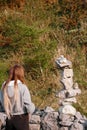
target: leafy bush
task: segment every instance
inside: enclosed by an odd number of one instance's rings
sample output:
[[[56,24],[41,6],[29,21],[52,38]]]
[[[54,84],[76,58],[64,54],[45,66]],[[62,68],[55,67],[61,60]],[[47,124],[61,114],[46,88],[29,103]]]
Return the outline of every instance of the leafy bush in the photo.
[[[67,30],[77,28],[79,28],[81,25],[80,21],[81,19],[86,17],[86,9],[84,8],[84,4],[83,0],[78,0],[80,1],[76,0],[72,1],[68,0],[59,0],[60,9],[61,10],[57,13],[60,14],[61,18],[61,22],[62,22],[60,26],[66,29]],[[87,4],[86,2],[85,4]]]

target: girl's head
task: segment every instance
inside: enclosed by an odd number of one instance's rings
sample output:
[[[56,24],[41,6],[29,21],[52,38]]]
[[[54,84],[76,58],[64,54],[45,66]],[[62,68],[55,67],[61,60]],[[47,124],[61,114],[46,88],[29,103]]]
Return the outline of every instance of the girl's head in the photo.
[[[16,64],[18,65],[14,65],[9,71],[9,77],[7,81],[8,82],[12,80],[14,80],[16,83],[18,79],[19,80],[23,83],[25,82],[24,79],[24,70],[23,66]]]

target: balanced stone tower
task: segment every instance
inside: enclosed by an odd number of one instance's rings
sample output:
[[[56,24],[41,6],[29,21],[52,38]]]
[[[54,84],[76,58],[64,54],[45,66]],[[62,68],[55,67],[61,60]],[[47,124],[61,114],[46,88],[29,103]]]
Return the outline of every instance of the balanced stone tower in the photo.
[[[55,95],[59,97],[59,104],[60,106],[58,112],[59,110],[59,118],[58,120],[61,130],[64,129],[62,130],[86,130],[87,128],[85,129],[86,124],[87,122],[86,118],[81,115],[79,111],[78,113],[75,108],[74,108],[72,104],[77,102],[76,97],[77,95],[81,94],[81,91],[78,86],[78,83],[74,82],[73,79],[73,75],[72,62],[68,60],[62,55],[56,60],[56,63],[58,67],[59,68],[60,68],[62,73],[61,74],[61,78],[60,82],[62,83],[63,87],[63,88]],[[81,121],[81,120],[84,120],[82,124]],[[70,129],[69,128],[70,126]]]

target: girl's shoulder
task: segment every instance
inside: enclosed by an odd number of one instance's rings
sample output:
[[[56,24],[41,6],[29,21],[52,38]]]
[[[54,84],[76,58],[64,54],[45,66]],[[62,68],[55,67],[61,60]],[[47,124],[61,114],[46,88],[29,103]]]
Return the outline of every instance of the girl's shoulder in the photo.
[[[23,84],[22,82],[18,84],[20,90],[23,91],[28,90],[28,88],[26,84]]]

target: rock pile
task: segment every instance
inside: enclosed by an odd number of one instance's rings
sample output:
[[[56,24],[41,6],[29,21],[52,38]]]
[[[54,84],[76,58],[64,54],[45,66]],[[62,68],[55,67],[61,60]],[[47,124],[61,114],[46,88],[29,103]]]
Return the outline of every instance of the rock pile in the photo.
[[[72,103],[76,103],[77,102],[76,97],[77,95],[81,94],[81,91],[78,86],[78,83],[74,83],[73,79],[73,75],[72,62],[68,60],[63,56],[63,55],[59,57],[56,61],[58,68],[60,68],[62,72],[61,78],[61,82],[63,86],[63,89],[55,95],[58,96],[60,100],[59,99],[59,104],[60,106],[58,112],[59,112],[58,123],[60,127],[60,129],[58,130],[86,130],[87,128],[86,129],[87,123],[87,119],[86,117],[81,115],[79,111],[78,113],[75,108],[72,105]]]
[[[73,72],[72,65],[71,61],[68,61],[64,56],[60,56],[56,61],[56,62],[58,66],[62,71],[61,82],[63,86],[62,90],[59,91],[56,95],[58,98],[59,96],[59,102],[60,106],[58,111],[56,111],[52,108],[48,106],[42,110],[40,110],[36,109],[36,110],[30,118],[29,123],[29,130],[87,130],[87,118],[79,112],[73,107],[72,103],[76,103],[76,95],[81,94],[81,90],[79,89],[78,84],[73,82]],[[0,130],[5,130],[5,124],[6,116],[5,114],[1,112],[0,115]]]
[[[70,114],[66,113],[68,114],[65,113],[57,112],[50,107],[46,107],[46,108],[41,111],[41,110],[39,111],[35,111],[37,112],[33,114],[31,118],[29,123],[30,129],[31,130],[87,130],[87,118],[85,116],[81,115],[81,113],[76,111],[75,115],[68,113]]]
[[[29,130],[87,130],[87,119],[84,115],[83,117],[80,112],[76,112],[76,115],[66,114],[60,113],[54,110],[50,107],[47,106],[47,107],[42,110],[38,110],[32,115],[30,120],[29,121]],[[4,113],[0,113],[0,130],[5,130],[5,125],[6,115]]]

